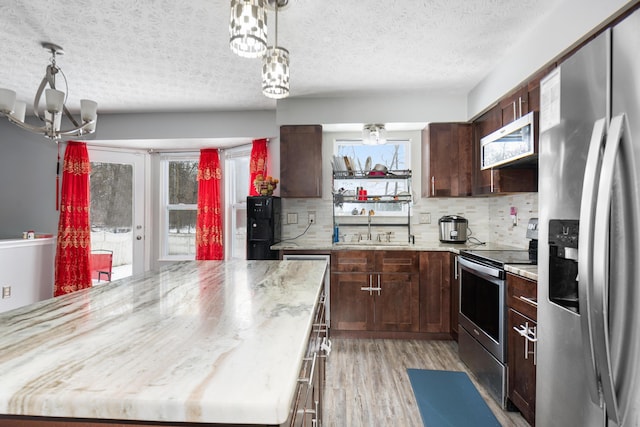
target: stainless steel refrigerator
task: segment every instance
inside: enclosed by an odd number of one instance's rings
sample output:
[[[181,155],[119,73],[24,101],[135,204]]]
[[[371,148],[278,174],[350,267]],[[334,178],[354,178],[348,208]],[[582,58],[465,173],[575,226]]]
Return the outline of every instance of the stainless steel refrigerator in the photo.
[[[541,81],[539,180],[539,254],[536,424],[540,426],[640,426],[640,213],[638,168],[640,164],[640,9],[594,39]]]

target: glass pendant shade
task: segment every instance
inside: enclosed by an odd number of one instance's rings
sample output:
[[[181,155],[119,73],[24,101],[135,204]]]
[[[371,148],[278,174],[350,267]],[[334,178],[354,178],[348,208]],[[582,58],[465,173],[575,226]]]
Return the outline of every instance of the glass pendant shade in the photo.
[[[283,48],[275,46],[269,46],[263,59],[262,76],[262,84],[263,94],[270,98],[277,99],[286,98],[289,94],[289,80],[290,76],[289,69],[289,51]]]
[[[13,112],[16,99],[16,92],[5,88],[0,88],[0,112],[8,114]]]
[[[229,28],[230,36],[230,47],[233,52],[241,57],[252,58],[259,58],[265,53],[267,46],[267,17],[264,0],[231,0],[231,11]]]
[[[62,111],[64,103],[65,93],[61,91],[54,89],[46,89],[45,91],[46,107],[47,111],[51,113],[58,113]]]
[[[368,124],[363,127],[363,135],[362,140],[363,144],[368,145],[382,145],[386,143],[386,130],[384,124]]]
[[[11,115],[13,118],[21,122],[24,122],[25,118],[26,110],[26,102],[22,101],[16,101],[15,104],[13,112]]]

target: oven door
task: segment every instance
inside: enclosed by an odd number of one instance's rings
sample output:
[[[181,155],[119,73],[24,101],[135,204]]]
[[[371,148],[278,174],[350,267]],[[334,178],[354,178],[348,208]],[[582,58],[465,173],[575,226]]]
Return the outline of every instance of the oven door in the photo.
[[[506,364],[506,350],[505,339],[506,324],[505,307],[506,289],[503,269],[486,266],[459,256],[458,266],[459,270],[460,300],[459,324],[500,362]]]

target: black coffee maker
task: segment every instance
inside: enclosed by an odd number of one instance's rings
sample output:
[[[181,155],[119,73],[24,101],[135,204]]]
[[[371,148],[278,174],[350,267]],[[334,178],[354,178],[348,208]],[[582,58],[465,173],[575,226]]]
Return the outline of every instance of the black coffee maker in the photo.
[[[530,239],[528,251],[529,251],[529,259],[535,264],[537,264],[538,242],[538,218],[531,218],[527,226],[526,238]]]

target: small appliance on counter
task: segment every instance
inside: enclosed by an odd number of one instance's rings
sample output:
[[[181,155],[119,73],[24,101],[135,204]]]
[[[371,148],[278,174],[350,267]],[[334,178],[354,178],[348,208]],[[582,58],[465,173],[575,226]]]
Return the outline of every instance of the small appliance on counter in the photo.
[[[438,221],[439,227],[439,238],[441,242],[454,243],[463,243],[467,241],[468,220],[460,216],[452,215],[442,216]]]

